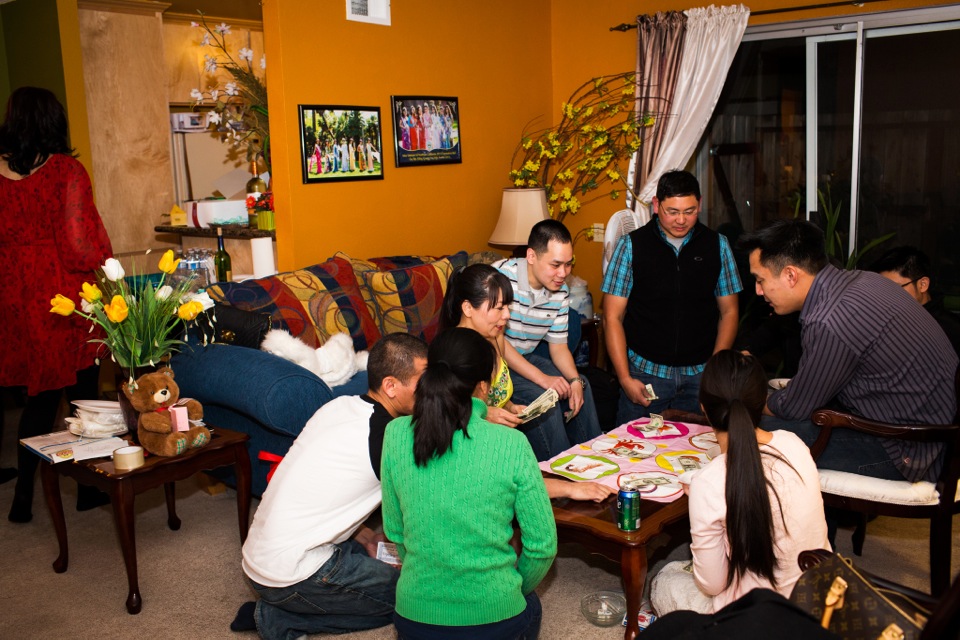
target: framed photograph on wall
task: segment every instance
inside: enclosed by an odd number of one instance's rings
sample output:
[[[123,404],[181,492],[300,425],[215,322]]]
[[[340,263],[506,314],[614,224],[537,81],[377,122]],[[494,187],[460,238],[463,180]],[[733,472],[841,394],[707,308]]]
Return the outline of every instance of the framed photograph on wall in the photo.
[[[381,120],[379,107],[332,105],[299,105],[300,139],[303,183],[383,179]]]
[[[395,162],[397,167],[458,163],[462,163],[461,148],[459,100],[455,97],[421,96],[391,96],[391,104],[393,115]]]

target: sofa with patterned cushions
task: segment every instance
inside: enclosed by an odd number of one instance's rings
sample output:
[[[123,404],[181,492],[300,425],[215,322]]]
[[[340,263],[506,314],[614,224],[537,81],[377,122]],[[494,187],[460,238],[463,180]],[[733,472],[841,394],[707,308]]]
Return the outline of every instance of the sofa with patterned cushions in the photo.
[[[370,348],[383,334],[406,331],[429,342],[439,330],[439,316],[448,278],[455,268],[467,265],[466,251],[442,257],[404,256],[361,260],[339,253],[324,262],[293,271],[237,283],[217,283],[207,290],[216,302],[248,312],[255,321],[257,314],[267,314],[272,328],[286,330],[315,348],[335,333],[348,333],[358,351]],[[254,495],[261,495],[266,487],[270,463],[259,459],[260,452],[283,456],[310,417],[324,404],[336,396],[364,393],[367,389],[366,372],[361,372],[343,386],[331,388],[307,369],[257,349],[256,341],[246,347],[217,341],[204,346],[194,337],[171,361],[183,396],[196,398],[204,405],[205,419],[213,425],[249,433]]]

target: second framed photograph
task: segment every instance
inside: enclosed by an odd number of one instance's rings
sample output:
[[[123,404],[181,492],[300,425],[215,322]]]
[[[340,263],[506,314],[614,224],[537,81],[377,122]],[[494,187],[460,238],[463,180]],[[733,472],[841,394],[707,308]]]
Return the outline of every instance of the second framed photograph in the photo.
[[[403,167],[439,164],[461,163],[460,115],[458,97],[420,96],[391,96],[391,103],[393,112],[395,160],[397,167]]]
[[[303,182],[308,183],[359,180],[383,179],[381,121],[379,107],[346,106],[340,105],[299,105],[301,154]]]

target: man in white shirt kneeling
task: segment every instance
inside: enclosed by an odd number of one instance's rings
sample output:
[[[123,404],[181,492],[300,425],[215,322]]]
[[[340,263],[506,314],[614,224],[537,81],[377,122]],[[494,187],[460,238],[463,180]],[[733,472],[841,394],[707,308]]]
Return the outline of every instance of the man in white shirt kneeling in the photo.
[[[385,426],[394,418],[412,413],[415,387],[426,366],[427,347],[420,339],[406,334],[389,334],[372,346],[368,363],[369,393],[363,396],[340,396],[321,407],[308,422],[276,470],[258,508],[242,551],[244,572],[261,599],[243,604],[230,628],[234,631],[257,630],[264,640],[283,640],[314,633],[341,633],[391,625],[399,570],[376,559],[377,536],[363,524],[381,504],[380,463]]]

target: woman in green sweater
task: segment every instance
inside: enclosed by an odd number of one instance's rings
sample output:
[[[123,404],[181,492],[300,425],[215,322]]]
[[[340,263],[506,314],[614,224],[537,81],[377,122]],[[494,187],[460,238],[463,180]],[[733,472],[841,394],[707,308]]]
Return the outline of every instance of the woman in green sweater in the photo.
[[[542,612],[534,590],[547,572],[556,553],[556,529],[549,500],[532,449],[522,433],[486,422],[486,398],[497,355],[491,344],[472,329],[453,328],[441,333],[429,348],[427,368],[416,389],[414,415],[396,419],[388,425],[383,447],[382,478],[384,532],[397,546],[403,565],[397,589],[395,624],[400,640],[531,639],[538,637]],[[519,558],[510,543],[514,518],[519,523],[522,547]]]

